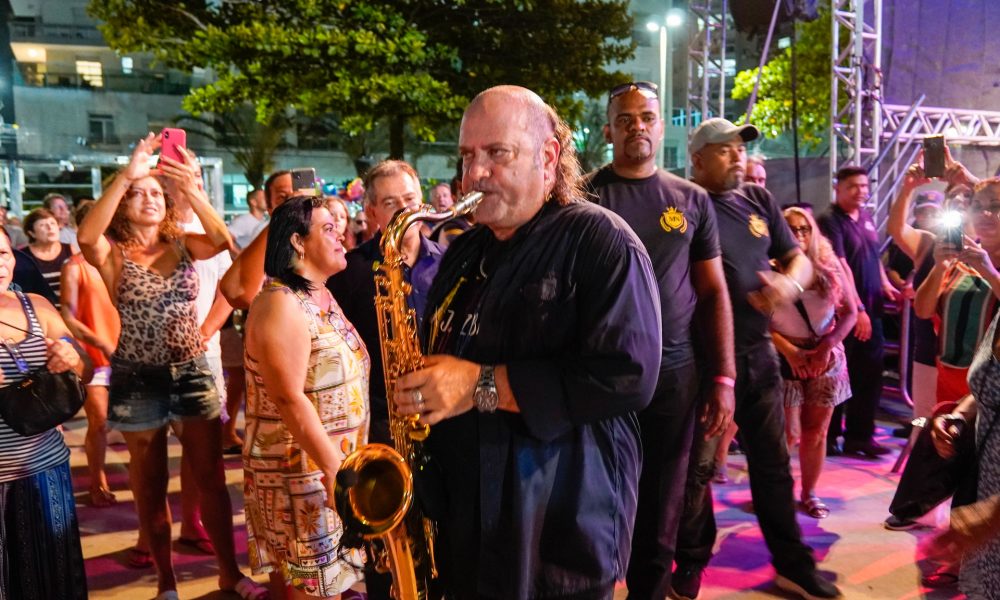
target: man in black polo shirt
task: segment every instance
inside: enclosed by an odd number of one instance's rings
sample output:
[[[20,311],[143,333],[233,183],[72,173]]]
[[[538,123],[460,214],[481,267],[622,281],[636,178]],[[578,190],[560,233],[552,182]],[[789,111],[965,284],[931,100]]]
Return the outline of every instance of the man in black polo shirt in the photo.
[[[371,360],[369,400],[370,410],[369,442],[392,445],[377,317],[374,303],[375,289],[374,277],[382,260],[381,245],[382,235],[395,213],[402,208],[415,208],[421,205],[422,197],[418,176],[412,165],[402,161],[388,160],[380,163],[367,172],[364,181],[364,204],[370,222],[380,229],[373,238],[347,253],[345,269],[328,280],[327,286],[364,342]],[[409,228],[402,242],[404,254],[404,277],[413,288],[407,299],[416,312],[418,324],[423,321],[428,291],[438,270],[443,251],[439,245],[422,236],[419,225]],[[378,574],[370,563],[366,568],[366,585],[369,598],[389,600],[391,579],[388,574]]]
[[[733,414],[735,370],[733,358],[732,316],[722,265],[714,211],[703,189],[656,167],[656,152],[662,145],[663,124],[655,85],[644,81],[616,87],[609,95],[608,120],[603,133],[614,149],[613,162],[586,176],[585,185],[601,205],[619,214],[634,230],[650,255],[660,294],[662,321],[662,358],[656,390],[650,405],[639,414],[643,451],[643,460],[631,557],[626,578],[629,598],[663,599],[668,594],[685,479],[697,414],[696,399],[700,387],[697,372],[707,376],[701,414],[705,435],[714,437],[725,431]],[[708,356],[696,370],[690,323],[697,312]]]
[[[877,229],[864,205],[869,197],[869,180],[865,168],[847,165],[836,172],[835,203],[819,220],[819,226],[844,266],[854,277],[858,317],[853,335],[844,340],[853,397],[835,409],[828,434],[828,453],[838,454],[837,439],[842,433],[844,437],[843,453],[878,457],[890,451],[873,440],[876,410],[881,396],[884,340],[882,321],[884,298],[895,298],[897,293],[887,277],[880,258],[880,243]],[[844,423],[846,405],[846,428]]]
[[[777,586],[805,598],[838,598],[839,590],[818,575],[811,549],[803,543],[796,519],[789,456],[784,435],[783,392],[776,352],[769,335],[769,316],[777,306],[793,301],[812,281],[812,267],[796,242],[771,194],[755,184],[743,184],[746,160],[745,143],[757,138],[760,132],[751,125],[737,127],[725,119],[714,118],[701,123],[689,142],[695,182],[708,191],[717,215],[723,262],[735,322],[736,389],[735,420],[741,430],[747,459],[753,505],[777,575]],[[677,598],[694,598],[698,596],[702,571],[709,561],[716,534],[709,482],[714,471],[715,443],[697,438],[685,493],[685,511],[679,533],[673,587]],[[784,275],[771,271],[769,260],[781,262]]]

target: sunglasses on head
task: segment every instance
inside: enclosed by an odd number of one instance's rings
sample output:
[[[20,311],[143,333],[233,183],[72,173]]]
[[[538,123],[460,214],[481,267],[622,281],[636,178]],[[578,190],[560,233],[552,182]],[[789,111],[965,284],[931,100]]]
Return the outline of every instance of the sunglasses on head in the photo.
[[[609,91],[608,100],[609,102],[615,98],[633,90],[637,90],[645,96],[650,97],[658,97],[658,86],[654,83],[647,81],[636,81],[619,85],[613,88]]]

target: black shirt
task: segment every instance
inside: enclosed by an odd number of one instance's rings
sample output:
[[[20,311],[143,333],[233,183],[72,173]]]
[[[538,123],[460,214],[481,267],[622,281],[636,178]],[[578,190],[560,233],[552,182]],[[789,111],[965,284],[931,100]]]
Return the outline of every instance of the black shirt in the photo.
[[[347,253],[346,257],[347,265],[345,269],[328,280],[327,286],[342,309],[347,319],[352,323],[365,344],[371,359],[370,387],[369,398],[372,418],[384,420],[388,418],[383,367],[377,317],[374,302],[375,290],[374,277],[383,259],[380,246],[381,233],[377,233],[374,238]],[[416,310],[418,325],[422,321],[426,305],[427,293],[436,274],[443,252],[439,245],[421,237],[421,247],[413,267],[404,266],[404,279],[413,286],[407,302]],[[388,440],[372,440],[383,442]]]
[[[596,198],[597,203],[621,216],[631,227],[645,246],[652,262],[658,285],[662,318],[663,366],[672,368],[688,364],[694,360],[691,339],[690,327],[698,296],[691,280],[691,263],[716,258],[721,254],[715,213],[706,192],[698,186],[662,170],[644,179],[629,179],[617,175],[609,164],[586,176],[585,186]]]
[[[430,293],[424,339],[433,349],[483,364],[504,365],[520,412],[481,413],[472,410],[434,425],[426,446],[442,476],[431,488],[443,492],[445,503],[429,511],[440,523],[438,563],[451,598],[610,597],[628,562],[632,523],[636,502],[641,449],[636,412],[646,407],[653,393],[660,368],[661,330],[655,278],[647,253],[631,229],[615,214],[586,201],[562,206],[550,201],[508,241],[500,243],[489,229],[478,225],[455,240],[449,247]]]
[[[762,342],[770,340],[769,317],[754,309],[748,302],[748,294],[763,287],[757,272],[770,270],[769,259],[780,259],[799,246],[772,195],[765,189],[754,184],[744,184],[732,191],[719,195],[710,193],[716,212],[725,273],[733,311],[735,350],[737,356],[745,354]]]
[[[882,287],[880,256],[880,244],[877,230],[871,217],[865,209],[859,209],[859,219],[855,221],[837,205],[833,205],[828,212],[821,216],[818,223],[822,232],[829,240],[837,256],[845,259],[853,274],[856,290],[869,315],[873,318],[881,318],[884,306]]]

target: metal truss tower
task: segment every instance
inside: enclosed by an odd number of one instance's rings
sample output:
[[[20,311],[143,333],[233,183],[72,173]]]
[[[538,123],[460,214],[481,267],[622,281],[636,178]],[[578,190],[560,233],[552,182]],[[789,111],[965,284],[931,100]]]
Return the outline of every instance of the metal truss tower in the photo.
[[[854,164],[871,167],[870,177],[874,183],[878,178],[878,165],[874,163],[880,152],[882,91],[881,57],[882,0],[831,0],[832,16],[832,57],[833,69],[831,96],[830,168],[832,175],[841,165]],[[866,16],[866,6],[870,12]]]
[[[691,0],[689,4],[688,33],[689,43],[687,69],[687,100],[685,114],[685,122],[689,139],[694,128],[704,119],[725,116],[726,79],[725,74],[727,0]],[[691,160],[686,160],[686,168],[689,174]]]

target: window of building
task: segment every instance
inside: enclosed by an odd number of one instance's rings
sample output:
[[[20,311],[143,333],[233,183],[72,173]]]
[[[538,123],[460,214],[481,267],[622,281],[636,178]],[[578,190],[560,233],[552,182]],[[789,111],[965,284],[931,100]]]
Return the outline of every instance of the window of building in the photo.
[[[83,83],[88,84],[93,87],[104,87],[102,65],[99,61],[81,60],[76,60],[76,71]]]
[[[121,58],[121,63],[122,73],[126,75],[132,74],[133,70],[133,57],[126,56]]]
[[[117,143],[117,139],[114,131],[114,121],[112,115],[102,114],[89,114],[89,141],[92,143]]]

